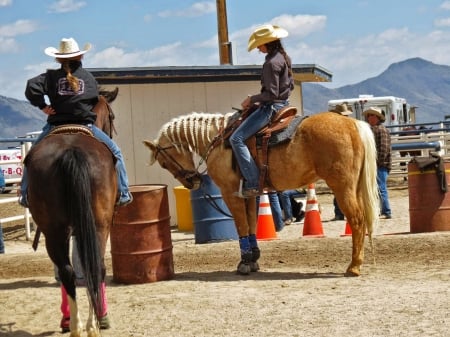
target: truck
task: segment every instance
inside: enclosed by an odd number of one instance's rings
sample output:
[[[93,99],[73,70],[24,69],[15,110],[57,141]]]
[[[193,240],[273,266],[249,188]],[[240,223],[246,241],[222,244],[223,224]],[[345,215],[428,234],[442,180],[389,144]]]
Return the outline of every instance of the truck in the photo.
[[[352,117],[357,119],[364,120],[363,112],[371,107],[375,107],[381,109],[386,118],[385,125],[388,126],[392,126],[391,130],[398,131],[397,125],[400,126],[416,123],[416,107],[409,104],[405,98],[390,96],[376,96],[363,94],[356,98],[351,98],[328,100],[328,110],[332,110],[336,105],[344,103],[353,111]]]

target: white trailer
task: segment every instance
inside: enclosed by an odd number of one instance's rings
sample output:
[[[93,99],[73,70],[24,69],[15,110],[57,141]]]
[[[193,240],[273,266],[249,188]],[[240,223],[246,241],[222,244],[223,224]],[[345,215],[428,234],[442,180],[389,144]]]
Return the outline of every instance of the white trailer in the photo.
[[[406,99],[392,96],[385,96],[375,97],[372,95],[359,95],[359,98],[351,98],[330,100],[328,103],[328,110],[333,109],[338,104],[346,103],[348,107],[350,107],[353,112],[352,117],[362,120],[364,120],[363,112],[371,107],[375,107],[381,109],[386,118],[385,125],[390,126],[410,124],[414,124],[416,121],[415,111],[416,107],[412,107],[407,103]]]

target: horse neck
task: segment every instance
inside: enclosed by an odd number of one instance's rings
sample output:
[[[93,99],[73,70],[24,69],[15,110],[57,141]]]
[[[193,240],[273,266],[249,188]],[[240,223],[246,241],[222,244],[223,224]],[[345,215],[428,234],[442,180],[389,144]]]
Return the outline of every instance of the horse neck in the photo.
[[[99,96],[99,100],[93,110],[96,114],[97,116],[95,124],[98,128],[105,132],[110,138],[112,138],[112,134],[110,116],[110,108],[108,103],[104,97],[103,96]]]
[[[184,150],[188,150],[194,152],[201,156],[205,155],[211,143],[222,127],[223,129],[224,116],[220,114],[215,114],[195,113],[190,115],[181,117],[173,120],[163,133],[170,139],[173,144],[181,144]]]

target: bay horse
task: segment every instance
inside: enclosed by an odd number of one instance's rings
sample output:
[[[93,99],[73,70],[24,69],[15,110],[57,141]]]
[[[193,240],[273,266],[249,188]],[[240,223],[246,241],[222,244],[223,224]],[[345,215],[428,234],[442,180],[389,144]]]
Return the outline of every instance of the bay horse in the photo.
[[[106,145],[84,131],[78,130],[68,133],[64,129],[63,133],[50,134],[32,147],[25,159],[29,180],[28,192],[29,208],[37,228],[36,235],[40,231],[44,234],[47,253],[52,261],[57,266],[59,277],[68,295],[70,311],[70,336],[80,336],[83,328],[76,298],[75,274],[69,258],[70,236],[75,235],[81,265],[85,280],[89,303],[89,315],[86,325],[87,336],[100,336],[99,327],[99,316],[103,309],[103,293],[101,287],[104,282],[106,270],[104,260],[106,245],[113,219],[117,194],[117,177],[115,169],[115,159]],[[109,104],[117,97],[118,88],[114,91],[108,92],[103,91],[94,110],[97,114],[96,125],[112,137],[114,115]]]
[[[379,203],[376,179],[376,149],[373,133],[367,123],[331,112],[323,112],[307,117],[299,124],[292,139],[269,149],[268,160],[268,180],[271,184],[270,189],[280,191],[301,187],[323,179],[332,190],[347,219],[352,230],[352,257],[345,276],[359,276],[364,256],[363,246],[366,231],[372,244],[372,227],[377,223],[379,215]],[[201,182],[201,177],[195,159],[200,158],[201,163],[205,162],[208,173],[219,188],[223,198],[234,219],[237,231],[240,238],[256,234],[256,198],[243,199],[235,195],[239,188],[241,175],[233,168],[232,150],[226,147],[223,142],[214,147],[215,137],[224,128],[231,114],[194,113],[173,119],[161,127],[156,139],[152,141],[144,140],[144,145],[150,149],[150,165],[158,161],[162,168],[166,169],[188,189],[198,188]],[[260,268],[257,263],[260,252],[257,246],[250,261],[242,253],[237,272],[245,275]]]

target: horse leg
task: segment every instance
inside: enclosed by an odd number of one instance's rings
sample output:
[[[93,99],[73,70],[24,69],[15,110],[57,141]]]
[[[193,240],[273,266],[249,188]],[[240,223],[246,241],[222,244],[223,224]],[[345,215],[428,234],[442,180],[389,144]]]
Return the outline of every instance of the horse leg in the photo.
[[[256,208],[256,197],[244,199],[234,196],[233,194],[235,190],[230,188],[229,186],[222,186],[221,190],[223,198],[233,217],[239,238],[239,244],[241,256],[241,259],[237,267],[237,273],[243,275],[248,275],[255,267],[251,267],[251,263],[257,261],[253,261],[253,251],[255,251],[255,257],[259,252],[257,245],[255,232],[256,226],[255,218]]]
[[[82,321],[79,313],[78,306],[76,300],[76,295],[75,274],[71,265],[67,260],[67,264],[57,264],[59,276],[63,286],[66,291],[68,301],[69,305],[70,319],[70,337],[80,337],[83,329]]]
[[[365,232],[366,232],[364,224],[363,225],[362,221],[352,218],[348,219],[352,232],[352,259],[346,271],[345,276],[360,276],[360,266],[362,265],[364,258],[364,246]]]
[[[256,217],[256,199],[255,202],[251,202],[247,203],[247,219],[249,226],[249,241],[251,249],[252,255],[250,263],[250,272],[256,272],[260,269],[258,261],[260,257],[260,251],[257,240],[256,235],[257,220]]]
[[[250,198],[245,200],[246,218],[246,222],[248,225],[248,235],[243,236],[239,235],[239,242],[241,250],[241,260],[238,265],[237,270],[239,274],[243,275],[247,275],[251,272],[255,272],[259,270],[259,265],[257,261],[260,257],[260,250],[258,246],[256,235],[256,198]]]
[[[76,296],[75,271],[70,263],[69,254],[69,246],[70,236],[68,239],[64,233],[54,233],[52,237],[46,235],[46,247],[49,256],[58,269],[58,275],[67,296],[69,305],[70,319],[70,337],[80,337],[83,329],[82,322],[80,317],[76,300]]]
[[[352,231],[352,259],[346,271],[345,276],[360,276],[360,266],[362,265],[364,257],[364,243],[366,228],[363,215],[362,206],[358,201],[356,193],[353,193],[351,197],[347,195],[344,199],[341,194],[335,196],[339,205],[346,217]]]
[[[86,324],[86,328],[87,336],[90,337],[100,337],[99,324],[96,317],[95,311],[92,305],[90,303],[89,308],[89,315]]]

